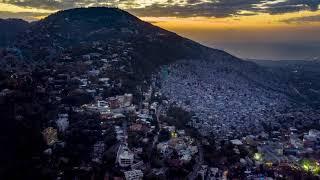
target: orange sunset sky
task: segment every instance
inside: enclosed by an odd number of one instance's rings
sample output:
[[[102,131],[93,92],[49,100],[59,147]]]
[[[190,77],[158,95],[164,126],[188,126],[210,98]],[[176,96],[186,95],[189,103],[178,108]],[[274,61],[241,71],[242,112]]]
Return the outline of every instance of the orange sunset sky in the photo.
[[[34,21],[45,17],[50,14],[60,10],[78,7],[105,6],[115,6],[128,11],[144,20],[194,40],[211,47],[222,49],[242,58],[282,60],[290,59],[307,60],[319,59],[320,55],[320,0],[147,0],[58,0],[0,0],[0,18],[21,18],[30,21]]]

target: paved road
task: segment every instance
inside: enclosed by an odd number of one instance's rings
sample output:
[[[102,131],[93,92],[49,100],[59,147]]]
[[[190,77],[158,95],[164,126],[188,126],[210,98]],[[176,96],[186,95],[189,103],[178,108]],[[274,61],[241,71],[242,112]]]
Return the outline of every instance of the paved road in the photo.
[[[156,114],[156,118],[159,129],[156,133],[156,134],[153,139],[152,145],[148,150],[148,152],[149,160],[151,160],[152,152],[152,151],[157,143],[158,143],[158,137],[161,127],[160,129],[161,122],[160,124],[160,120],[159,118],[162,110],[162,106],[160,104],[159,108],[157,108]],[[146,166],[148,167],[152,166],[150,164],[151,162],[149,161],[147,164]]]
[[[156,114],[156,118],[159,129],[154,137],[152,147],[153,149],[154,147],[158,141],[158,137],[161,127],[160,119],[160,115],[162,110],[162,106],[160,104],[159,108],[157,108]]]

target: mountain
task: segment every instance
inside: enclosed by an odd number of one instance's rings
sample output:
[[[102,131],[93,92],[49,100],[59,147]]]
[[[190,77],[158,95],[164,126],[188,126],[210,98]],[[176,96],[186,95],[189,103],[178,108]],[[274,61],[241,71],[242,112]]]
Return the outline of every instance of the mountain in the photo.
[[[35,23],[27,32],[23,34],[16,40],[15,44],[23,53],[26,60],[37,62],[57,60],[67,56],[74,60],[82,57],[87,54],[94,53],[98,53],[100,58],[111,59],[116,55],[118,60],[122,58],[122,65],[130,63],[131,71],[142,76],[148,74],[153,73],[158,67],[175,61],[181,59],[195,59],[204,58],[209,59],[240,73],[244,76],[253,80],[262,85],[270,81],[278,81],[276,77],[267,73],[264,69],[251,62],[241,60],[223,51],[212,49],[168,31],[152,25],[152,24],[142,21],[136,17],[122,10],[115,8],[110,8],[97,7],[93,8],[80,8],[62,11],[55,13],[40,21]],[[277,89],[276,84],[271,87]]]
[[[109,52],[103,52],[107,48],[113,46],[124,46],[121,44],[125,43],[126,48],[130,47],[133,51],[133,59],[148,67],[165,63],[177,59],[195,56],[201,54],[209,49],[194,42],[179,36],[173,33],[144,22],[128,13],[119,9],[113,8],[80,8],[76,9],[68,10],[58,12],[36,23],[30,28],[28,32],[22,35],[17,40],[15,44],[23,51],[26,58],[36,61],[55,59],[59,57],[62,53],[68,52],[75,56],[81,55],[92,52],[96,52],[95,47],[99,46],[99,53],[104,54]]]
[[[262,123],[275,124],[275,115],[299,105],[293,97],[297,94],[278,73],[274,73],[252,62],[242,60],[223,51],[209,48],[190,40],[141,20],[126,12],[116,8],[81,8],[62,11],[55,13],[40,21],[33,24],[15,43],[16,48],[20,50],[28,65],[36,64],[47,66],[42,69],[58,69],[74,78],[92,76],[105,77],[109,78],[115,88],[111,94],[109,90],[103,94],[110,95],[133,92],[137,96],[137,87],[150,81],[157,73],[164,71],[168,73],[164,77],[162,73],[158,73],[159,91],[168,98],[171,103],[176,104],[194,112],[202,121],[203,128],[210,128],[202,132],[211,132],[217,129],[216,133],[239,135],[248,132],[259,132],[263,130]]]
[[[122,168],[116,164],[119,151],[119,145],[127,141],[129,148],[133,150],[137,169],[143,169],[144,179],[154,179],[153,169],[166,169],[162,172],[170,179],[176,174],[185,175],[192,179],[202,163],[211,164],[217,162],[223,167],[228,167],[229,161],[236,164],[231,166],[238,169],[239,157],[226,140],[241,138],[248,134],[257,135],[264,131],[268,133],[274,142],[276,133],[292,127],[299,129],[319,127],[319,112],[296,102],[286,79],[279,74],[251,62],[242,60],[223,51],[209,48],[143,21],[122,10],[114,8],[79,8],[57,12],[40,21],[31,24],[25,32],[19,34],[11,47],[0,50],[0,144],[4,145],[0,150],[5,155],[0,157],[0,179],[103,179],[115,177],[125,177]],[[159,158],[154,156],[154,148],[159,146],[158,142],[176,135],[165,130],[164,124],[175,125],[179,137],[168,141],[169,145],[177,142],[179,146],[168,158]],[[194,146],[200,152],[191,159],[200,159],[193,164],[185,164],[186,156],[181,157],[179,151],[194,152]],[[221,161],[214,158],[207,162],[206,157],[221,156]],[[196,138],[198,132],[209,138]],[[205,146],[205,139],[209,141],[212,147]],[[182,129],[186,129],[185,133],[188,137],[184,137]],[[242,155],[243,147],[239,148]]]
[[[4,47],[9,45],[15,40],[16,36],[25,31],[30,25],[29,23],[23,20],[19,19],[0,19],[0,47]]]
[[[256,63],[267,68],[269,71],[277,74],[287,81],[290,86],[294,88],[298,95],[298,98],[307,102],[311,105],[315,107],[320,107],[320,83],[318,80],[320,77],[320,61],[316,60],[312,60],[308,61],[304,60],[282,60],[278,61],[264,60],[251,60]]]

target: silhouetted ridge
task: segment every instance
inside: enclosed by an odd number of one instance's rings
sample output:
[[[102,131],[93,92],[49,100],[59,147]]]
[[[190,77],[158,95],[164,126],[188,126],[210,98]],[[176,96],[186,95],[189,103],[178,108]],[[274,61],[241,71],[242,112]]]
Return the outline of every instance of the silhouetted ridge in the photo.
[[[149,23],[144,22],[132,15],[126,12],[116,8],[81,8],[61,11],[51,15],[35,24],[27,34],[22,35],[15,44],[29,54],[28,58],[35,60],[39,60],[33,56],[37,54],[39,49],[46,49],[53,50],[55,54],[57,50],[65,49],[71,47],[79,46],[79,43],[85,43],[97,41],[104,43],[114,40],[120,40],[139,44],[140,43],[148,43],[148,48],[154,45],[159,46],[161,41],[162,46],[167,46],[169,51],[172,47],[176,51],[181,51],[181,53],[192,54],[192,51],[196,51],[200,49],[191,49],[195,47],[202,48],[204,47],[191,41],[185,39],[175,34],[154,26]],[[190,52],[186,52],[186,48],[189,48]],[[42,56],[41,56],[41,58],[47,58]],[[147,42],[153,40],[153,42]]]
[[[29,23],[23,20],[19,19],[0,19],[0,47],[4,47],[10,45],[15,39],[18,34],[21,33],[27,29],[30,25]]]
[[[61,56],[68,54],[73,61],[81,59],[82,56],[91,53],[99,53],[103,57],[107,59],[112,59],[113,54],[119,55],[122,60],[120,65],[128,65],[132,68],[132,72],[140,77],[151,73],[160,66],[174,62],[181,59],[205,59],[215,61],[218,66],[227,68],[257,82],[262,78],[264,82],[267,79],[273,81],[272,77],[265,75],[265,71],[254,63],[243,61],[223,51],[209,48],[190,40],[141,20],[125,11],[115,8],[95,7],[97,8],[81,8],[73,9],[57,12],[38,22],[33,25],[28,32],[24,34],[17,40],[16,45],[22,52],[26,59],[36,62],[53,61],[61,59]]]

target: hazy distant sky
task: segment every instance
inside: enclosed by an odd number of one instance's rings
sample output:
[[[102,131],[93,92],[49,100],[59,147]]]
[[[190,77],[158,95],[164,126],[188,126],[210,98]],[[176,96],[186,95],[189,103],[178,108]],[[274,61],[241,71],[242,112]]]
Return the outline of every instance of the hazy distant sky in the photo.
[[[145,20],[169,30],[212,47],[222,49],[243,58],[268,59],[315,59],[320,57],[320,0],[0,0],[0,18],[22,18],[30,21],[40,19],[55,11],[77,7],[102,6],[115,6],[124,9]]]

